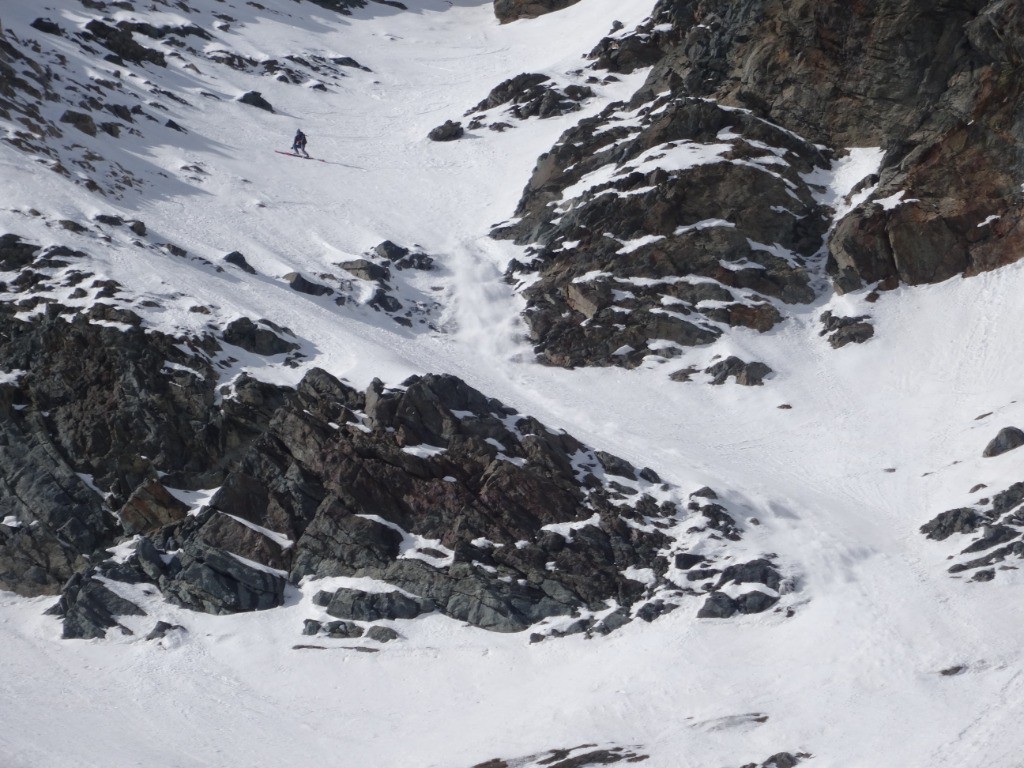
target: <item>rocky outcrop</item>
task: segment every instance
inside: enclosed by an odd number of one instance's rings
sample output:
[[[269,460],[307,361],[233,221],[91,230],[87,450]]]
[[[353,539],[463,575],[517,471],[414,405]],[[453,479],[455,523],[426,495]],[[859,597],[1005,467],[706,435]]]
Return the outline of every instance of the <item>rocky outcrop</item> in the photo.
[[[501,23],[505,23],[521,19],[533,18],[574,5],[578,0],[494,0],[494,11],[496,16]]]
[[[660,4],[662,18],[671,18],[672,29],[660,39],[663,55],[645,86],[652,94],[668,88],[744,108],[828,147],[882,146],[888,149],[875,194],[840,223],[830,241],[829,269],[840,292],[893,278],[912,284],[940,281],[956,274],[972,274],[1017,260],[1023,235],[1019,181],[1024,165],[1024,135],[1019,129],[1024,15],[1017,4],[1003,0],[934,3],[923,0],[897,0],[823,8],[810,0],[722,4],[696,0]]]
[[[529,246],[530,261],[510,264],[508,280],[525,285],[526,317],[537,350],[546,361],[559,365],[636,365],[648,356],[673,357],[685,347],[711,343],[730,325],[767,331],[783,319],[778,307],[813,300],[808,268],[820,251],[828,220],[806,177],[829,163],[820,150],[746,112],[727,110],[707,101],[667,95],[649,101],[615,105],[567,132],[536,167],[511,224],[497,228],[492,234]]]
[[[495,111],[501,116],[521,120],[537,117],[542,119],[566,114],[580,110],[584,101],[594,96],[594,91],[588,86],[573,84],[560,88],[554,84],[549,76],[537,73],[524,73],[505,81],[493,88],[488,97],[466,112],[465,116],[473,116],[469,128],[477,128],[484,124],[485,118]]]
[[[997,578],[997,571],[1018,568],[1011,563],[1024,557],[1024,540],[1020,539],[1024,531],[1024,481],[1012,485],[990,498],[983,498],[976,506],[947,510],[920,527],[921,533],[934,540],[945,541],[955,536],[961,537],[981,533],[954,556],[955,562],[947,570],[953,575],[974,572],[974,581],[990,581]]]
[[[511,262],[509,276],[527,298],[526,320],[541,359],[557,365],[637,365],[648,356],[677,356],[684,347],[711,343],[727,325],[766,330],[784,319],[786,303],[808,302],[814,293],[806,272],[818,273],[830,206],[844,203],[823,198],[810,171],[827,169],[845,147],[882,146],[886,150],[880,171],[861,190],[863,200],[828,231],[826,269],[838,291],[932,282],[1006,265],[1024,253],[1020,179],[1024,174],[1024,138],[1016,105],[1021,102],[1024,12],[1006,0],[973,0],[967,4],[898,0],[824,8],[808,0],[721,4],[704,0],[663,0],[635,31],[617,27],[591,51],[592,68],[618,73],[654,65],[645,84],[628,105],[616,105],[568,132],[541,158],[511,223],[493,233],[529,246],[528,259]],[[874,329],[860,320],[828,331],[834,347],[867,341]]]
[[[531,629],[537,638],[582,632],[607,633],[634,618],[655,619],[709,591],[743,559],[730,548],[742,539],[742,527],[711,491],[702,490],[684,504],[678,490],[663,483],[655,473],[589,447],[508,408],[449,376],[417,376],[390,390],[379,382],[360,392],[320,370],[309,371],[295,390],[269,385],[241,376],[219,391],[210,356],[218,349],[215,339],[177,339],[130,324],[96,324],[87,315],[55,312],[30,324],[16,318],[10,305],[0,304],[0,410],[0,586],[27,595],[64,592],[57,608],[68,637],[99,637],[137,610],[115,584],[152,584],[172,603],[210,613],[265,610],[282,604],[288,584],[308,578],[353,577],[376,579],[380,590],[334,589],[319,600],[327,615],[357,625],[436,612],[497,632]],[[178,490],[219,487],[205,507],[191,509]],[[248,345],[259,326],[236,321],[224,336]],[[107,548],[139,535],[133,554],[111,558]],[[36,255],[13,248],[6,257],[25,260]]]

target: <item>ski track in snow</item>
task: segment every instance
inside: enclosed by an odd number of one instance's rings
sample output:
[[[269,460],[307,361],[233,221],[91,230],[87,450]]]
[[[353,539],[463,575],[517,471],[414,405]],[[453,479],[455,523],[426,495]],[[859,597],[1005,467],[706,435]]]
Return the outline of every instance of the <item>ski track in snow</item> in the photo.
[[[214,307],[219,317],[266,317],[298,334],[311,361],[362,387],[375,375],[394,385],[411,373],[449,372],[543,422],[656,471],[687,491],[709,484],[761,522],[746,534],[793,572],[799,592],[794,618],[772,614],[698,623],[689,608],[590,642],[577,636],[530,646],[525,635],[494,635],[436,617],[394,624],[406,639],[371,654],[345,650],[362,642],[332,643],[328,650],[295,650],[303,618],[318,615],[308,586],[284,608],[263,614],[215,617],[186,613],[151,598],[147,617],[125,620],[137,635],[100,642],[59,642],[59,623],[40,612],[54,601],[0,595],[0,762],[7,768],[250,767],[314,763],[351,768],[453,768],[585,743],[639,745],[651,768],[739,765],[785,750],[811,752],[813,767],[1008,766],[1021,764],[1021,578],[1009,570],[988,585],[968,584],[945,574],[947,548],[925,540],[916,529],[940,511],[971,502],[970,486],[982,481],[995,491],[1020,479],[1014,455],[982,460],[981,449],[1000,427],[1024,421],[1018,395],[1024,370],[1013,335],[1024,315],[1024,269],[1017,265],[974,278],[888,293],[872,305],[859,292],[806,307],[764,336],[737,328],[712,348],[688,350],[680,359],[635,370],[558,370],[534,364],[517,315],[521,305],[500,275],[519,248],[485,237],[491,225],[510,217],[535,161],[570,123],[633,91],[644,73],[604,88],[583,113],[445,144],[426,141],[427,130],[473,106],[501,81],[526,70],[565,76],[618,17],[630,28],[650,11],[653,1],[590,0],[538,20],[498,26],[488,2],[428,2],[402,14],[375,3],[346,20],[302,4],[304,16],[249,22],[244,39],[265,41],[267,56],[316,49],[352,56],[374,72],[354,73],[326,95],[217,67],[222,101],[202,105],[178,144],[121,143],[142,174],[200,163],[210,175],[199,185],[173,181],[137,202],[88,199],[55,175],[24,166],[17,151],[0,144],[2,228],[48,245],[55,235],[41,223],[8,211],[33,207],[59,218],[118,212],[145,220],[157,242],[163,237],[212,262],[239,249],[262,274],[251,278],[156,254],[66,237],[138,294],[183,294],[145,317],[151,324],[201,330],[205,319],[186,310],[196,302]],[[293,270],[312,277],[388,238],[437,257],[439,270],[416,277],[416,286],[444,303],[443,333],[412,331],[290,291],[280,277]],[[762,388],[672,383],[666,374],[691,363],[704,367],[714,353],[763,360],[777,372]],[[872,316],[877,335],[868,343],[834,350],[817,334],[823,310]],[[188,626],[185,641],[138,642],[159,618]],[[315,163],[278,156],[298,126],[308,134]],[[227,100],[248,89],[261,90],[280,112],[267,115]],[[264,366],[253,373],[293,384],[304,371]],[[5,10],[5,26],[38,14],[27,6]],[[967,671],[945,678],[938,671],[959,664]],[[213,87],[179,73],[189,88]]]

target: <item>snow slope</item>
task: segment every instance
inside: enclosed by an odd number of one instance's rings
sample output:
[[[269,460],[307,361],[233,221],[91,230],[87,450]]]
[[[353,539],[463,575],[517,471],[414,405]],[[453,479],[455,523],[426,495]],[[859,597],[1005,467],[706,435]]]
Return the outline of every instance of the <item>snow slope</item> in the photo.
[[[352,56],[373,72],[356,71],[325,93],[225,69],[210,73],[171,72],[183,91],[214,90],[221,96],[189,112],[188,131],[156,144],[128,135],[117,145],[118,161],[147,181],[144,192],[101,201],[0,144],[0,229],[46,244],[58,239],[96,255],[96,268],[142,295],[162,298],[144,319],[156,327],[201,331],[211,317],[188,311],[196,303],[214,308],[214,318],[265,317],[296,332],[312,364],[364,386],[375,375],[394,385],[410,373],[451,372],[487,394],[693,490],[708,484],[749,509],[749,534],[790,570],[800,599],[793,617],[765,614],[718,622],[676,612],[648,625],[637,621],[608,637],[528,644],[526,635],[496,635],[436,617],[395,624],[405,639],[365,653],[352,648],[369,642],[338,641],[327,650],[297,650],[302,620],[317,613],[308,586],[279,611],[224,617],[189,614],[150,598],[135,637],[60,642],[58,621],[40,614],[52,601],[0,596],[0,763],[11,768],[238,767],[320,764],[345,768],[456,767],[587,743],[634,746],[652,767],[740,766],[783,750],[812,753],[814,767],[1005,767],[1023,763],[1020,575],[1008,569],[988,584],[965,583],[944,573],[954,546],[927,541],[916,529],[939,511],[976,502],[975,483],[997,490],[1021,479],[1015,454],[982,460],[981,449],[1000,427],[1024,421],[1018,394],[1024,371],[1015,333],[1024,312],[1024,268],[1013,266],[974,278],[888,293],[873,305],[857,293],[807,306],[767,335],[739,330],[670,364],[623,370],[558,370],[536,365],[519,332],[518,301],[500,275],[518,248],[486,237],[491,225],[510,216],[536,159],[571,122],[633,92],[644,73],[603,88],[583,112],[445,144],[426,141],[428,129],[461,115],[500,81],[524,71],[541,71],[564,81],[616,18],[631,27],[651,12],[652,0],[590,0],[540,19],[498,26],[488,2],[423,0],[404,13],[375,3],[345,19],[307,4],[280,4],[231,31],[235,47],[263,57],[303,51]],[[372,312],[293,293],[280,277],[293,271],[314,275],[385,240],[419,245],[441,265],[410,286],[442,304],[434,327],[402,328]],[[239,249],[262,274],[216,273],[199,263],[52,230],[28,208],[56,218],[111,213],[143,218],[151,231],[210,261]],[[668,371],[730,354],[764,361],[776,371],[763,388],[672,383]],[[824,310],[872,316],[877,334],[869,343],[833,350],[817,333]],[[278,155],[298,126],[308,134],[315,163]],[[19,3],[3,9],[4,28],[20,31],[43,11]],[[256,376],[294,383],[304,371],[246,360]],[[187,626],[158,644],[140,640],[156,618]],[[263,113],[230,100],[248,89],[260,90],[279,112]],[[81,13],[53,2],[45,12],[71,27]],[[192,181],[183,167],[199,166],[207,173]],[[226,5],[194,2],[204,14]]]

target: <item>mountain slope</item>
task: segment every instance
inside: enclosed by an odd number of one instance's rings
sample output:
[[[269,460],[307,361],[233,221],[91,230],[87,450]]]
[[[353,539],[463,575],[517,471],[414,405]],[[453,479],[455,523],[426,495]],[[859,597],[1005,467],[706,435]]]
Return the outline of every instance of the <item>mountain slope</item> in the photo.
[[[538,158],[565,136],[590,140],[586,121],[640,90],[647,72],[586,71],[584,58],[609,32],[627,50],[631,33],[666,35],[653,5],[587,0],[539,18],[499,26],[488,3],[421,2],[406,10],[372,3],[345,16],[311,4],[56,5],[45,11],[64,34],[37,29],[32,8],[5,9],[6,110],[0,231],[21,238],[4,242],[4,359],[21,361],[0,373],[6,434],[48,435],[56,487],[92,511],[114,559],[91,577],[104,604],[135,603],[146,616],[118,614],[104,640],[60,641],[52,576],[40,598],[2,593],[0,674],[7,702],[0,754],[9,766],[270,766],[308,760],[348,766],[527,765],[573,760],[595,743],[589,764],[640,759],[653,766],[761,764],[784,752],[811,765],[1011,766],[1019,753],[1019,577],[1011,559],[985,584],[945,573],[964,541],[926,539],[917,528],[945,510],[972,506],[1021,480],[1014,452],[985,459],[981,452],[1001,427],[1022,422],[1014,322],[1023,312],[1020,264],[931,286],[837,295],[828,287],[821,236],[858,198],[842,199],[880,166],[882,152],[867,146],[845,158],[818,155],[773,185],[806,184],[797,194],[816,220],[798,273],[814,291],[794,302],[754,299],[782,309],[769,329],[720,321],[714,296],[693,302],[717,331],[709,344],[631,358],[631,366],[560,369],[537,363],[520,314],[527,302],[502,276],[511,261],[530,263],[528,246],[488,237],[494,225],[508,226]],[[398,640],[346,636],[319,592],[381,594],[381,583],[360,572],[281,585],[275,609],[214,616],[169,603],[159,579],[119,580],[140,545],[112,515],[152,476],[175,493],[144,508],[198,522],[233,519],[250,548],[237,563],[272,580],[287,570],[283,504],[259,517],[224,490],[227,476],[294,490],[311,478],[271,470],[283,444],[304,473],[327,453],[306,450],[348,419],[353,451],[370,451],[357,424],[404,441],[374,457],[405,462],[402,481],[439,480],[423,469],[442,435],[452,451],[475,436],[486,459],[525,457],[527,430],[498,423],[513,409],[539,423],[532,436],[593,452],[592,470],[650,467],[680,503],[704,506],[711,487],[741,533],[736,563],[771,557],[788,583],[780,611],[697,619],[698,600],[649,622],[531,643],[531,631],[496,634],[463,623],[455,612],[353,623],[396,631]],[[561,94],[574,85],[592,88],[577,112],[524,120],[491,106],[482,121],[506,130],[472,129],[461,142],[430,142],[429,130],[472,109],[498,85],[522,73],[546,74]],[[151,39],[139,28],[132,37],[166,62],[111,62],[91,22],[140,21],[183,31]],[[773,141],[807,142],[744,112],[744,131],[720,139],[738,159],[772,169]],[[435,416],[408,394],[433,374],[454,374],[483,395],[489,415],[473,395]],[[769,366],[763,386],[709,385],[708,367],[732,357]],[[63,419],[78,408],[103,426],[109,414],[127,413],[112,434],[136,451],[103,452],[103,430],[68,435]],[[870,316],[871,340],[833,349],[820,318],[826,310],[843,319]],[[416,541],[375,540],[420,552],[419,563],[443,560],[455,527],[446,518]],[[431,257],[430,269],[400,268],[375,247],[386,240]],[[121,369],[140,392],[203,392],[136,412]],[[309,135],[314,162],[279,155],[298,126]],[[94,135],[60,119],[69,111],[102,113]],[[6,476],[35,481],[43,473],[11,471],[19,444],[6,437]],[[275,108],[271,113],[236,100],[254,90]],[[29,535],[34,527],[14,512],[3,528]],[[193,428],[219,413],[219,440]],[[98,381],[87,402],[75,401],[76,383]],[[652,481],[632,473],[623,495]],[[571,538],[574,521],[547,520]],[[130,120],[104,107],[123,102]],[[724,204],[700,186],[708,207]],[[180,434],[165,425],[184,413]],[[717,590],[736,598],[739,581]],[[690,367],[689,383],[670,378]]]

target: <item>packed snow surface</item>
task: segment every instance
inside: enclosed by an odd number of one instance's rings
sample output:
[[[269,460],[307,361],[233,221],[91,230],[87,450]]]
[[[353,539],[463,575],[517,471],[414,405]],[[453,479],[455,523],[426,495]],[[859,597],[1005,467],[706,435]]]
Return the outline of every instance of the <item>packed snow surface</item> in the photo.
[[[20,152],[0,142],[0,228],[47,245],[54,233],[16,210],[72,218],[119,211],[209,261],[240,249],[261,274],[215,273],[188,260],[82,241],[102,269],[138,294],[165,297],[144,320],[155,327],[201,331],[206,318],[187,309],[199,302],[223,317],[265,317],[294,331],[312,364],[364,387],[375,375],[394,385],[411,373],[445,372],[594,446],[653,469],[688,492],[707,485],[748,511],[748,538],[774,554],[794,579],[798,597],[793,617],[769,613],[720,621],[698,620],[686,609],[591,640],[577,636],[530,645],[526,634],[492,634],[436,616],[395,624],[400,642],[318,641],[325,649],[300,649],[302,619],[323,615],[310,598],[323,585],[303,584],[280,610],[221,618],[185,612],[133,591],[150,616],[124,620],[137,634],[100,641],[61,641],[59,621],[41,614],[54,600],[0,595],[0,761],[5,768],[248,768],[319,764],[344,768],[457,768],[587,743],[635,747],[653,768],[738,766],[783,751],[811,753],[813,768],[1010,767],[1024,761],[1024,666],[1022,577],[1013,569],[982,585],[944,573],[954,544],[928,542],[916,529],[940,511],[977,501],[976,483],[997,491],[1021,479],[1017,454],[982,460],[981,450],[1001,427],[1024,422],[1019,396],[1024,370],[1017,337],[1024,313],[1024,270],[1019,266],[926,288],[900,289],[869,305],[860,293],[820,300],[765,335],[736,328],[714,345],[638,369],[559,370],[535,364],[517,318],[521,303],[500,275],[519,247],[487,238],[490,226],[510,217],[536,160],[571,123],[633,93],[644,72],[602,87],[581,112],[443,144],[426,140],[430,128],[460,116],[498,83],[521,72],[543,72],[565,82],[616,18],[630,28],[649,14],[654,0],[589,0],[536,20],[498,26],[489,1],[413,0],[407,13],[377,3],[344,18],[309,4],[284,3],[231,32],[234,47],[257,58],[310,51],[352,57],[365,67],[325,93],[221,68],[215,83],[180,71],[182,89],[218,89],[224,99],[205,101],[171,144],[119,141],[119,162],[151,180],[147,192],[103,203],[54,174],[25,164]],[[401,328],[389,320],[293,292],[279,277],[294,271],[312,276],[385,240],[419,247],[439,262],[415,287],[441,304],[434,330]],[[766,362],[775,372],[762,388],[672,382],[668,372],[732,354]],[[841,315],[870,314],[877,333],[869,343],[834,350],[819,335],[818,316],[828,308]],[[838,209],[846,192],[878,166],[877,150],[850,154],[823,183]],[[262,378],[293,383],[304,373],[252,357],[237,364]],[[42,10],[29,3],[7,3],[3,26],[23,31]],[[307,133],[314,162],[280,155],[299,126]],[[260,90],[278,112],[264,113],[230,100],[247,90]],[[81,12],[71,3],[44,8],[53,20],[74,28]],[[157,642],[141,640],[158,618],[187,627]],[[243,14],[243,4],[190,0],[195,9]],[[206,170],[202,184],[179,181],[180,169],[194,164]]]

